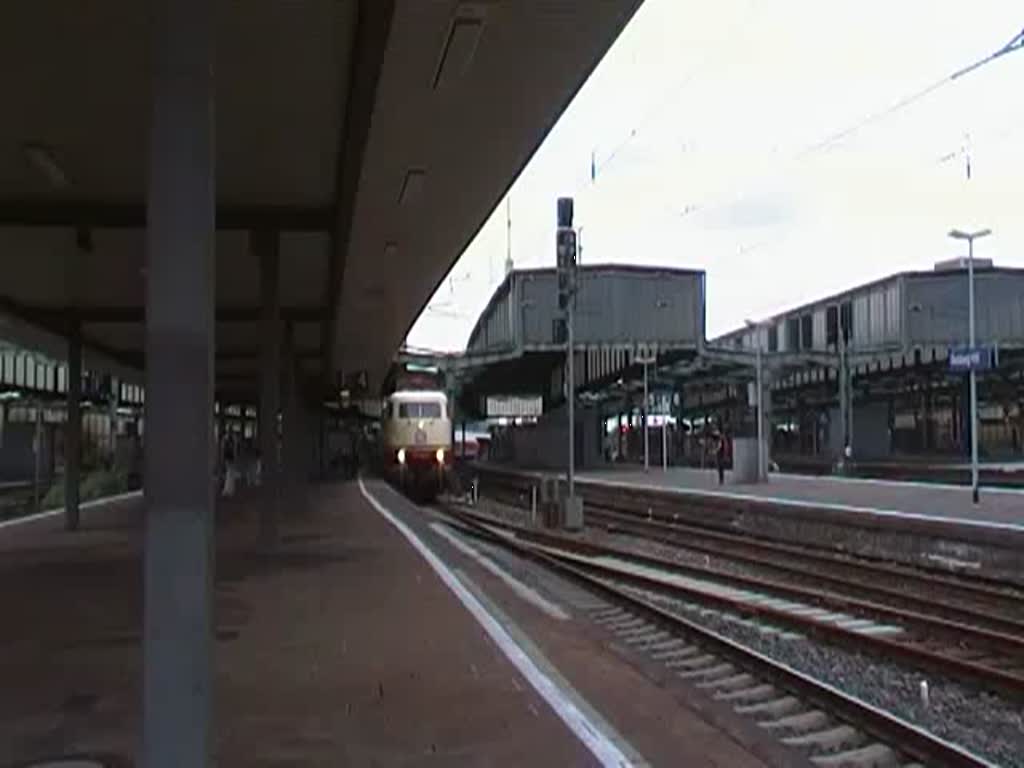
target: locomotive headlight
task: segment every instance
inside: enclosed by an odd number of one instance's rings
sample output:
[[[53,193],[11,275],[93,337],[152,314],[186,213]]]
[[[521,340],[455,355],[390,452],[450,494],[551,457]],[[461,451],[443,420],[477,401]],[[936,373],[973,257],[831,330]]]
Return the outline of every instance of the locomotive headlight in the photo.
[[[445,450],[442,448],[438,448],[436,452],[436,459],[439,464],[443,464],[445,457]]]
[[[406,460],[406,453],[404,448],[400,448],[397,452],[397,460],[399,464],[404,464]]]

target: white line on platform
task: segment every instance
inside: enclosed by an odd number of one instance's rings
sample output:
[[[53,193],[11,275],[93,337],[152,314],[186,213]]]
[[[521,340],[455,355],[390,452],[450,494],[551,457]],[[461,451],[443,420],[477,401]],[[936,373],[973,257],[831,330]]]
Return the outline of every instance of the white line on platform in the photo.
[[[0,522],[0,529],[23,524],[59,515],[64,513],[63,506],[53,509]],[[141,496],[143,491],[139,490],[92,500],[79,504],[80,511],[110,503],[127,500]]]
[[[508,632],[481,603],[459,580],[443,561],[403,522],[390,512],[366,487],[360,476],[358,482],[362,495],[390,524],[398,530],[427,562],[447,587],[460,601],[515,667],[603,766],[630,766],[630,762],[622,751],[577,707],[568,694],[556,685],[512,638]]]
[[[430,527],[462,552],[476,561],[487,570],[501,580],[515,592],[519,597],[533,605],[551,617],[560,620],[565,620],[569,618],[567,613],[559,606],[548,600],[535,590],[514,577],[502,568],[494,561],[461,539],[443,524],[435,521]]]
[[[601,478],[591,476],[577,477],[577,483],[626,488],[661,491],[682,496],[704,496],[722,498],[731,500],[773,504],[808,509],[826,509],[847,512],[865,513],[883,517],[896,517],[971,528],[1014,531],[1020,532],[1024,527],[1020,524],[973,520],[949,515],[930,515],[895,509],[887,509],[809,499],[796,499],[778,496],[761,495],[650,483],[633,482],[627,479]]]
[[[901,487],[958,491],[967,494],[972,490],[970,485],[960,484],[905,480],[891,480],[878,478],[841,476],[837,475],[816,475],[786,472],[778,476],[786,480],[792,479],[800,481],[820,481],[826,478],[829,482],[842,483],[853,485],[872,485],[882,487]],[[1004,495],[1024,495],[1024,488],[996,486],[981,483],[981,495],[989,494]]]

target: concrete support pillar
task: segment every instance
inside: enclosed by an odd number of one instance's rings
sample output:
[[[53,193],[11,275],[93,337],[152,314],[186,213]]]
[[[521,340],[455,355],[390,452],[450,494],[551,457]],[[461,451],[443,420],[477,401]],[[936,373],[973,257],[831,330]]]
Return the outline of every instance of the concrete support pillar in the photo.
[[[308,486],[315,478],[317,465],[317,449],[318,439],[317,414],[315,406],[310,403],[309,398],[310,393],[306,390],[301,405],[303,426],[302,437],[302,445],[301,481],[304,486]]]
[[[305,471],[307,484],[315,480],[318,476],[319,460],[319,435],[318,412],[315,404],[307,406],[306,415]]]
[[[934,409],[933,390],[930,381],[926,386],[924,410],[925,428],[925,442],[924,447],[926,452],[932,452],[935,447],[935,434]]]
[[[959,424],[959,404],[957,398],[955,385],[949,390],[949,438],[951,445],[956,446],[958,443],[960,433]]]
[[[281,476],[278,419],[281,397],[281,337],[279,277],[279,234],[268,230],[251,233],[250,245],[260,264],[261,298],[261,334],[262,338],[260,380],[259,429],[262,499],[260,521],[260,540],[265,547],[272,547],[277,541],[277,529]]]
[[[146,254],[146,398],[144,608],[144,665],[140,765],[149,768],[209,765],[212,755],[212,622],[214,557],[213,412],[215,273],[214,251],[215,203],[214,158],[214,6],[205,0],[158,0],[151,6],[153,43],[153,106],[149,152]]]
[[[43,431],[43,408],[41,402],[37,400],[34,404],[34,421],[35,425],[33,443],[34,469],[33,478],[33,509],[35,513],[41,512],[42,494],[41,488],[43,453],[45,449]]]
[[[316,404],[315,416],[316,420],[315,430],[316,450],[316,462],[315,467],[317,480],[321,481],[326,477],[327,463],[327,442],[326,413],[322,401],[318,400]]]
[[[303,443],[297,370],[297,363],[294,353],[293,328],[289,325],[285,328],[283,345],[282,366],[282,489],[285,495],[291,497],[295,495],[299,486],[301,474],[301,447]]]
[[[225,460],[226,437],[227,431],[226,426],[228,422],[225,411],[227,406],[223,403],[218,403],[215,399],[214,408],[214,430],[215,460],[217,464],[218,474],[221,479],[221,488],[223,488],[223,479],[226,475],[227,468]]]
[[[807,428],[807,409],[804,402],[804,398],[800,397],[797,401],[797,415],[798,433],[800,441],[797,451],[802,457],[808,453],[809,441],[807,438],[808,429]]]
[[[298,404],[298,422],[299,430],[296,446],[296,459],[297,485],[301,488],[308,484],[310,479],[315,457],[314,450],[314,421],[313,414],[304,397],[300,397]]]
[[[81,416],[82,359],[80,327],[76,322],[72,327],[68,342],[66,424],[64,440],[65,468],[65,525],[68,531],[78,530],[80,520],[79,495],[82,423]]]
[[[897,411],[896,399],[894,395],[889,395],[887,402],[887,412],[886,423],[888,435],[887,447],[887,451],[890,455],[896,452],[899,444],[896,438],[896,409]]]
[[[320,472],[321,461],[320,457],[321,411],[320,402],[315,402],[308,408],[307,451],[307,484],[318,480]]]

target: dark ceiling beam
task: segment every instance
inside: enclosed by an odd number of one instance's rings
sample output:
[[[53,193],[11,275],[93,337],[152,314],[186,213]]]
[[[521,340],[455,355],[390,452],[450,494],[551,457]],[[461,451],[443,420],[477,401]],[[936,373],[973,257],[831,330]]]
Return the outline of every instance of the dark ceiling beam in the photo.
[[[59,315],[49,312],[43,312],[24,306],[9,298],[0,296],[0,313],[9,315],[55,336],[68,338],[72,330],[73,318],[66,315]],[[111,347],[98,341],[83,333],[81,337],[83,347],[106,358],[110,361],[126,368],[141,371],[143,363],[142,354]]]
[[[335,203],[327,283],[325,287],[322,339],[322,369],[325,389],[330,386],[336,364],[334,358],[344,277],[357,193],[381,71],[394,14],[395,0],[359,0],[355,8],[356,19],[351,58],[346,69],[350,74],[347,97],[341,101],[344,105],[337,153],[335,183]],[[396,200],[400,179],[395,179]]]
[[[218,347],[216,351],[216,359],[225,361],[232,360],[258,360],[261,353],[260,347],[256,346],[251,347],[245,346],[238,347]],[[296,356],[301,359],[318,359],[320,356],[320,351],[318,347],[297,347],[295,351]]]
[[[23,227],[54,227],[116,229],[144,229],[145,221],[145,205],[133,203],[97,202],[78,200],[40,200],[0,199],[0,226]],[[330,206],[257,206],[218,205],[216,215],[216,227],[221,230],[245,230],[264,228],[282,231],[331,231],[335,224],[335,209]]]
[[[64,323],[76,321],[85,324],[142,324],[145,320],[144,308],[127,306],[98,306],[61,308],[45,307],[27,307],[22,310],[53,323]],[[259,322],[259,307],[224,307],[218,309],[216,313],[217,322],[225,324]],[[323,315],[319,307],[284,307],[282,311],[282,318],[297,324],[320,323]]]

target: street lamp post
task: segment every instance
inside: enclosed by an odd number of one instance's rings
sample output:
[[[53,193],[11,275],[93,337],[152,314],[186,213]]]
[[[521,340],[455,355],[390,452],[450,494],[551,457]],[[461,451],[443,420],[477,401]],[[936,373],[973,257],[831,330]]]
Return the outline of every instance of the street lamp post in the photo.
[[[949,232],[949,236],[954,239],[968,241],[968,284],[969,346],[973,351],[976,341],[975,318],[975,291],[973,245],[974,240],[987,236],[992,233],[990,228],[969,233],[954,229]],[[971,433],[971,471],[972,499],[976,505],[979,501],[978,431],[977,375],[973,363],[969,372]]]

